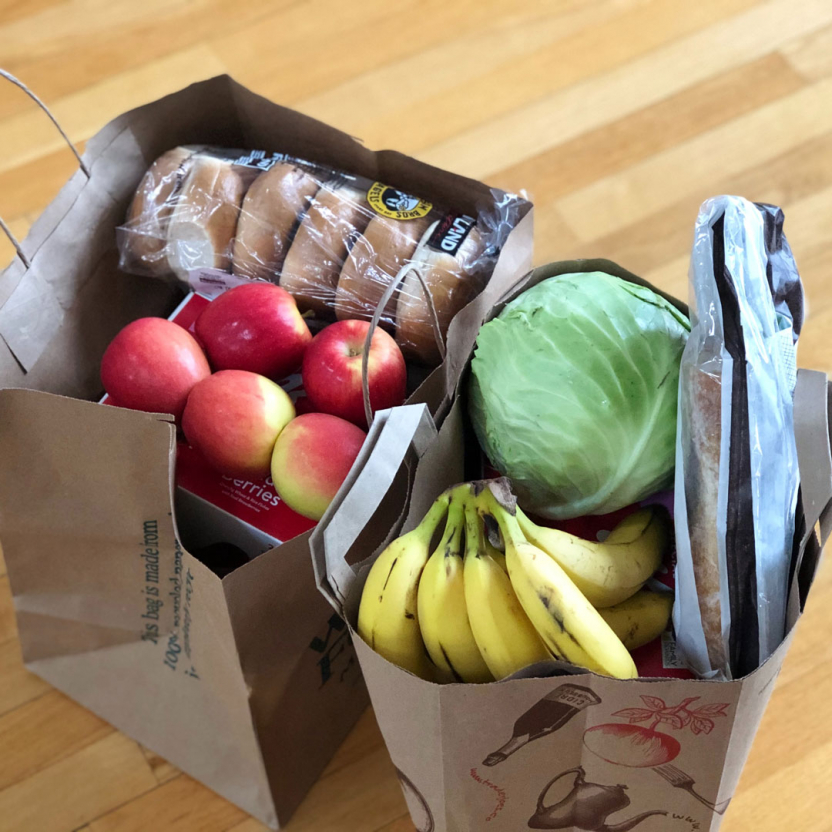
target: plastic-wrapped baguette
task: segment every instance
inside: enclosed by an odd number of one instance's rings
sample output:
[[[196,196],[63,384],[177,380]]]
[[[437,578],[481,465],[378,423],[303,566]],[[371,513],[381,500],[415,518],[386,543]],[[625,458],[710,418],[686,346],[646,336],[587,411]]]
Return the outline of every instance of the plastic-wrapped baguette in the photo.
[[[784,638],[788,581],[793,545],[799,477],[793,427],[793,393],[796,376],[795,348],[803,315],[801,282],[782,228],[784,214],[774,206],[756,205],[739,197],[723,196],[704,202],[697,220],[691,264],[692,328],[681,361],[678,420],[675,502],[677,557],[674,623],[679,651],[689,666],[702,676],[738,679],[753,671],[771,655]]]

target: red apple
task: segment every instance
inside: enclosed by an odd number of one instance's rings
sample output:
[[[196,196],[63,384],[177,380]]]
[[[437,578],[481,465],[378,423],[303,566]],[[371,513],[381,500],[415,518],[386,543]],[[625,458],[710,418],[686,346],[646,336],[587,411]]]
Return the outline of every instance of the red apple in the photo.
[[[226,370],[218,372],[196,385],[189,396],[182,420],[183,431],[190,445],[199,451],[215,469],[226,475],[261,479],[268,476],[272,454],[278,435],[295,416],[294,407],[288,394],[279,386],[265,377],[246,371]]]
[[[234,369],[254,372],[274,380],[282,379],[299,369],[306,348],[312,339],[308,326],[298,311],[294,298],[278,285],[262,282],[255,282],[236,287],[222,294],[206,307],[196,322],[195,331],[216,370]]]
[[[271,465],[272,479],[279,496],[297,513],[314,520],[321,518],[348,474],[363,444],[366,434],[354,424],[338,417],[321,413],[309,413],[299,416],[289,423],[280,434],[275,445]]]
[[[313,408],[318,411],[338,416],[362,427],[367,427],[362,388],[362,360],[369,322],[356,320],[344,320],[330,325],[317,334],[309,346],[304,357],[302,371],[303,386]],[[393,338],[378,327],[372,337],[368,362],[368,382],[371,407],[375,411],[401,405],[406,398],[406,364],[400,349]]]
[[[181,417],[189,394],[195,384],[209,376],[211,372],[207,359],[194,337],[182,327],[166,319],[150,317],[136,320],[124,327],[116,336],[105,351],[101,364],[101,378],[106,392],[119,406],[143,411],[173,414],[178,421]]]

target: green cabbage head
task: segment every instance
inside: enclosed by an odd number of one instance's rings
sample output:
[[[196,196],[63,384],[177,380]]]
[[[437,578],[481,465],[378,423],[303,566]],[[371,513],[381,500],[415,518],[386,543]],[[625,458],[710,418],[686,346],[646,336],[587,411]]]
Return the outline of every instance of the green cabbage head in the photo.
[[[495,467],[511,479],[522,506],[544,518],[557,519],[612,512],[672,485],[675,456],[677,400],[680,361],[690,326],[684,314],[651,290],[601,272],[554,276],[525,291],[480,329],[469,382],[469,412],[482,449]]]

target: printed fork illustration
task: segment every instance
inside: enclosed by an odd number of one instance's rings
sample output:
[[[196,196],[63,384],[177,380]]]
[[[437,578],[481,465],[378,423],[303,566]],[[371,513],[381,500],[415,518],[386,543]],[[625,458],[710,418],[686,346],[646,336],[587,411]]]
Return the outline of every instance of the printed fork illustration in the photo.
[[[696,792],[694,788],[695,782],[692,777],[676,767],[670,764],[664,764],[653,768],[656,772],[669,782],[673,786],[685,790],[700,802],[712,810],[721,815],[725,813],[730,802],[731,798],[716,804],[709,801],[701,795]]]

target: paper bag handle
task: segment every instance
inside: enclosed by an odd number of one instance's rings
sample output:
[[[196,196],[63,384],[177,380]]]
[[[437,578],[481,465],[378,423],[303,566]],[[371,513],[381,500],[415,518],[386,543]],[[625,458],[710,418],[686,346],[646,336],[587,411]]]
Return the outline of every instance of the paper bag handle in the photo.
[[[409,452],[421,457],[438,433],[425,404],[402,406],[378,412],[353,469],[335,499],[309,538],[318,587],[339,613],[343,613],[352,586],[358,575],[359,568],[348,563],[347,556],[387,494]]]
[[[382,315],[395,291],[404,281],[406,277],[411,271],[416,274],[428,305],[434,337],[441,360],[445,361],[446,349],[437,312],[432,295],[420,268],[411,261],[400,269],[391,283],[387,286],[378,303],[370,323],[370,327],[366,335],[362,360],[362,378],[363,400],[367,424],[371,425],[373,421],[373,413],[370,401],[368,376],[369,368],[369,357],[372,338],[376,328],[379,324]]]
[[[787,605],[787,628],[793,626],[803,610],[809,589],[815,576],[822,550],[832,530],[832,453],[830,449],[830,398],[832,391],[825,373],[799,369],[794,395],[794,432],[799,466],[803,522],[802,533],[797,528]]]
[[[16,77],[0,67],[0,76],[17,86],[31,98],[51,120],[75,156],[82,170],[89,179],[91,172],[72,142],[55,117],[46,105],[35,93]],[[21,245],[6,223],[0,217],[0,226],[14,247],[18,255],[26,268],[30,268],[30,261],[23,251]]]
[[[829,401],[832,391],[825,373],[807,370],[799,370],[794,397],[794,429],[801,485],[802,501],[808,535],[817,525],[821,545],[825,544],[832,530],[832,452],[830,448]]]

